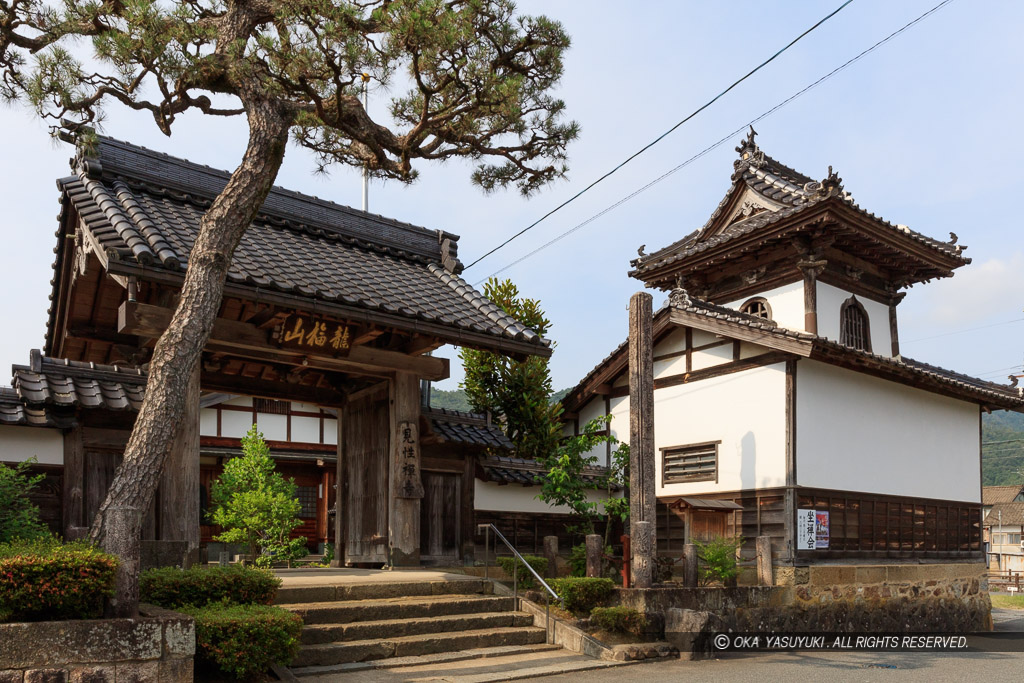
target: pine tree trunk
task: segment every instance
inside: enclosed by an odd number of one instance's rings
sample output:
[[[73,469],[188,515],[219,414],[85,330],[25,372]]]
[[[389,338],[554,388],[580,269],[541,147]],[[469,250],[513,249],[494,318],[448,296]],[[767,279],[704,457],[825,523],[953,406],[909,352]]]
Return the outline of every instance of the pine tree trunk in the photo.
[[[119,514],[120,519],[133,519],[134,523],[112,525],[110,509],[146,511],[152,502],[159,478],[183,413],[189,379],[207,341],[220,306],[226,275],[234,252],[242,236],[258,212],[277,175],[285,153],[292,116],[270,101],[258,99],[245,102],[250,134],[243,160],[201,220],[199,234],[191,252],[179,301],[168,327],[156,344],[150,366],[145,397],[121,463],[91,529],[90,537],[108,551],[135,554],[124,558],[118,576],[115,603],[118,615],[134,615],[138,610],[138,584],[138,549],[142,515]]]

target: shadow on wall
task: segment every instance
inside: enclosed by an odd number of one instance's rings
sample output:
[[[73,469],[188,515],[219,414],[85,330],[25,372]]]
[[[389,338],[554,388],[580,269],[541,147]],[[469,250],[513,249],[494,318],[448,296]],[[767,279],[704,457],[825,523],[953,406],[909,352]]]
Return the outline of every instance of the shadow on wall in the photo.
[[[756,480],[756,437],[752,431],[748,431],[740,441],[740,471],[741,489],[744,490],[757,488],[758,483]]]

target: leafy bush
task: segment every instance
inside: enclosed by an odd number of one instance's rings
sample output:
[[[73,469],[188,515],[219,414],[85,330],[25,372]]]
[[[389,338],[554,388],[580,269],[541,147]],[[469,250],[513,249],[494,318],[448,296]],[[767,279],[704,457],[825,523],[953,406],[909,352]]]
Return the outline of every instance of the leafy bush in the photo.
[[[515,567],[517,569],[516,580],[519,588],[533,588],[535,583],[534,577],[530,573],[523,565],[521,561],[514,557],[497,557],[496,561],[511,579]],[[543,576],[547,570],[548,566],[548,562],[547,558],[530,555],[524,555],[523,557],[527,564],[535,570],[539,575]]]
[[[571,547],[568,563],[572,577],[586,577],[586,544],[584,543]],[[614,576],[616,572],[614,565],[606,559],[602,558],[602,574],[605,576]],[[613,549],[611,545],[605,545],[603,553],[608,556],[613,556]]]
[[[206,568],[198,567],[187,569],[172,567],[152,569],[143,572],[140,577],[140,601],[170,609],[175,609],[186,606],[202,607],[210,603],[257,604],[271,604],[282,580],[266,570],[236,566]]]
[[[31,540],[45,537],[49,535],[46,525],[40,520],[38,507],[30,501],[29,496],[32,489],[43,479],[44,475],[29,475],[28,470],[35,461],[35,457],[10,466],[0,462],[0,544],[8,543],[17,539]]]
[[[548,580],[549,585],[562,600],[566,609],[575,614],[586,614],[606,600],[615,591],[615,584],[611,579],[605,578],[570,577]]]
[[[718,580],[723,583],[735,578],[739,572],[737,564],[737,552],[744,540],[739,537],[728,538],[724,537],[716,537],[706,543],[695,539],[700,563],[699,571],[701,583],[705,585]]]
[[[647,623],[646,617],[642,612],[623,606],[613,607],[596,607],[592,609],[590,616],[591,624],[601,630],[616,633],[632,633],[638,635],[642,635],[646,629]]]
[[[263,672],[275,664],[287,665],[298,652],[302,622],[299,616],[278,607],[263,605],[235,605],[221,603],[200,607],[184,607],[180,611],[195,617],[196,655],[200,665],[215,668],[233,677],[242,678]]]
[[[28,621],[99,618],[103,615],[105,598],[113,595],[118,559],[102,552],[86,542],[63,544],[53,536],[29,541],[18,541],[0,546],[0,621]]]

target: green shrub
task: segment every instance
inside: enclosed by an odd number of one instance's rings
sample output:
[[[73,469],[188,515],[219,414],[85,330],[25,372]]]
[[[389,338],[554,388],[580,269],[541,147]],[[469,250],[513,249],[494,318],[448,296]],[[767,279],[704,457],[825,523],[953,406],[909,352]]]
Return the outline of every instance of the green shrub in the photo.
[[[171,609],[175,609],[188,605],[201,607],[211,603],[254,604],[271,604],[282,580],[266,570],[237,566],[182,569],[173,567],[150,569],[140,575],[140,601]]]
[[[303,622],[299,616],[278,607],[263,605],[233,605],[222,603],[200,607],[186,607],[179,610],[195,618],[196,656],[200,665],[217,669],[233,677],[242,678],[263,672],[275,664],[287,665],[298,652]]]
[[[105,598],[113,595],[118,559],[102,552],[86,542],[64,544],[52,536],[31,541],[18,541],[0,546],[0,621],[28,621],[99,618],[103,615]]]
[[[571,547],[568,563],[571,576],[576,577],[586,577],[586,543]],[[602,557],[602,575],[608,577],[616,575],[617,571],[613,563]],[[614,556],[612,545],[606,545],[603,551],[605,556]]]
[[[514,557],[497,557],[496,561],[511,579],[515,567],[517,569],[516,580],[519,588],[533,588],[535,584],[534,576],[523,566],[521,561]],[[530,555],[524,555],[523,557],[527,564],[535,570],[538,574],[542,576],[546,573],[548,566],[548,562],[547,558]]]
[[[43,479],[45,475],[30,475],[28,470],[35,461],[35,457],[10,466],[0,462],[0,544],[7,543],[19,539],[29,540],[46,537],[50,534],[46,525],[40,520],[38,507],[30,501],[29,496],[32,489]]]
[[[722,537],[716,537],[707,542],[695,541],[700,562],[699,572],[701,582],[704,586],[717,580],[724,583],[736,577],[740,571],[737,565],[737,551],[742,545],[744,539],[737,537],[730,538]]]
[[[570,578],[551,579],[547,582],[563,602],[564,608],[577,615],[590,613],[593,608],[598,606],[606,600],[615,590],[615,584],[611,579],[605,578],[570,577]]]
[[[638,635],[642,635],[646,629],[647,621],[644,614],[631,608],[620,606],[613,607],[596,607],[592,609],[590,617],[591,624],[601,630],[616,633],[632,633]]]

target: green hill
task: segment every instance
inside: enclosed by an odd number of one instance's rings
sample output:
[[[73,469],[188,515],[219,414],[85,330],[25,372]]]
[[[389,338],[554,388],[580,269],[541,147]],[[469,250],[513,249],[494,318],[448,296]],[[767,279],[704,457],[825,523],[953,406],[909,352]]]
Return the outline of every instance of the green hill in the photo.
[[[1024,478],[1024,414],[1004,411],[997,411],[983,416],[982,431],[983,453],[982,471],[983,475],[983,485],[1010,485],[1020,483]]]

